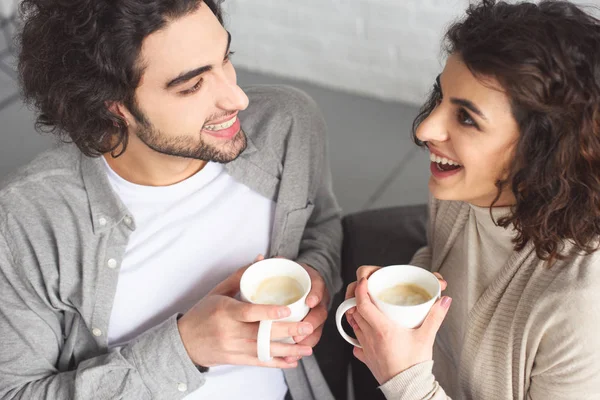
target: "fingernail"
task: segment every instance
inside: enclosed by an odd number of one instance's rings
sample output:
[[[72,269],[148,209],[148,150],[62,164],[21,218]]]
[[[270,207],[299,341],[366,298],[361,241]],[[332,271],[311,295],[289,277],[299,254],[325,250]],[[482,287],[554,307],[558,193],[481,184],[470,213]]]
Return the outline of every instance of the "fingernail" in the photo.
[[[446,309],[448,309],[450,306],[452,302],[452,298],[448,297],[449,296],[444,296],[441,301],[441,305]]]
[[[298,356],[297,355],[296,360],[298,360],[298,361],[302,359],[302,356]]]
[[[300,350],[300,354],[303,356],[308,356],[312,355],[312,348],[308,348],[304,349],[304,348]]]
[[[308,297],[308,299],[307,303],[313,304],[316,305],[319,303],[319,299],[316,295],[312,295]]]
[[[280,308],[278,311],[278,317],[280,318],[284,318],[289,316],[290,314],[291,316],[291,310],[287,307],[283,308]]]

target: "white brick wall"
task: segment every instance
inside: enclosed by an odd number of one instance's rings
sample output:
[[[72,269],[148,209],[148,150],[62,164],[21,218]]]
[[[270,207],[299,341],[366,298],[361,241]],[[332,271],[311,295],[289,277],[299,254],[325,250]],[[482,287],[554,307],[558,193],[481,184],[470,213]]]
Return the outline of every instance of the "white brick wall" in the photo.
[[[440,46],[442,34],[451,22],[462,15],[469,1],[465,0],[225,0],[224,5],[226,12],[226,23],[233,36],[234,64],[250,70],[303,80],[335,88],[380,98],[420,104],[429,90],[435,77],[442,69]],[[578,3],[600,5],[600,0],[577,0]]]

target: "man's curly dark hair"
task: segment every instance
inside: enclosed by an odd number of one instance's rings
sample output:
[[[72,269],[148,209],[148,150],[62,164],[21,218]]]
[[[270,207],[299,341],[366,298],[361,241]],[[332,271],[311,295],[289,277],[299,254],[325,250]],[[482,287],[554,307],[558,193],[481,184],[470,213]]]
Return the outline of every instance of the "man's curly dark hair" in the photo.
[[[21,4],[23,27],[18,38],[20,49],[18,68],[24,99],[36,108],[39,113],[36,123],[38,129],[59,135],[64,140],[74,142],[83,153],[89,156],[96,156],[113,151],[119,147],[123,152],[127,144],[127,127],[123,119],[109,110],[108,105],[115,102],[122,102],[130,108],[136,108],[134,94],[143,73],[143,65],[138,62],[143,40],[149,35],[165,26],[168,22],[197,10],[203,3],[208,6],[222,23],[221,0],[24,0]]]
[[[564,259],[563,249],[566,242],[571,242],[576,250],[588,253],[596,250],[600,226],[600,22],[577,6],[567,1],[542,1],[538,4],[524,2],[516,4],[484,0],[469,7],[466,18],[452,25],[445,36],[447,54],[458,54],[475,76],[496,78],[506,92],[512,104],[512,113],[519,127],[519,137],[507,180],[497,182],[498,194],[492,205],[496,203],[504,187],[508,184],[517,200],[511,215],[498,221],[499,225],[506,227],[513,223],[518,233],[514,248],[521,251],[530,240],[534,243],[538,257],[544,260]],[[424,145],[415,137],[416,129],[435,107],[437,94],[433,92],[413,124],[413,139],[420,145]]]

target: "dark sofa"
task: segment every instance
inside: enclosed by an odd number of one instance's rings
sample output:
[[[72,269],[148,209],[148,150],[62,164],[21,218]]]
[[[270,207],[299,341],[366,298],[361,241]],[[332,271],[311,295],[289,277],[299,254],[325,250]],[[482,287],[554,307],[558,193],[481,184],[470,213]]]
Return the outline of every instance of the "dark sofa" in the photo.
[[[348,366],[352,367],[353,388],[356,400],[372,400],[385,399],[377,388],[378,384],[368,369],[352,355],[352,346],[343,340],[337,331],[334,318],[337,307],[344,299],[346,286],[356,280],[356,269],[362,265],[381,265],[407,264],[418,249],[426,244],[426,231],[427,209],[426,205],[415,205],[365,211],[346,216],[343,221],[344,237],[342,256],[342,274],[345,288],[335,296],[333,306],[325,326],[322,340],[315,349],[315,355],[335,397],[339,400],[347,400]],[[344,322],[347,332],[352,332],[350,327]]]

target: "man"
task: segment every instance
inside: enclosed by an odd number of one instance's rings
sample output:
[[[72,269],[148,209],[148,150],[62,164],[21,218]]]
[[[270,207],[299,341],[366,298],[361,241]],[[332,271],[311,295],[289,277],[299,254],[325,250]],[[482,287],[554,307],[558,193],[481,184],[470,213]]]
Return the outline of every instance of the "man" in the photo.
[[[319,339],[331,296],[340,289],[339,258],[341,242],[340,212],[333,195],[326,157],[323,120],[310,98],[290,88],[258,87],[240,90],[229,58],[231,37],[223,27],[219,4],[211,0],[77,0],[66,2],[25,1],[19,70],[26,99],[39,109],[38,124],[72,142],[45,153],[13,177],[0,192],[0,398],[5,399],[155,399],[327,399],[332,397],[311,354]],[[312,277],[312,290],[306,301],[312,310],[302,323],[274,323],[272,338],[294,337],[296,344],[272,343],[272,362],[259,363],[256,350],[257,321],[285,317],[288,307],[244,304],[236,299],[243,266],[263,256],[290,258],[302,264]]]

